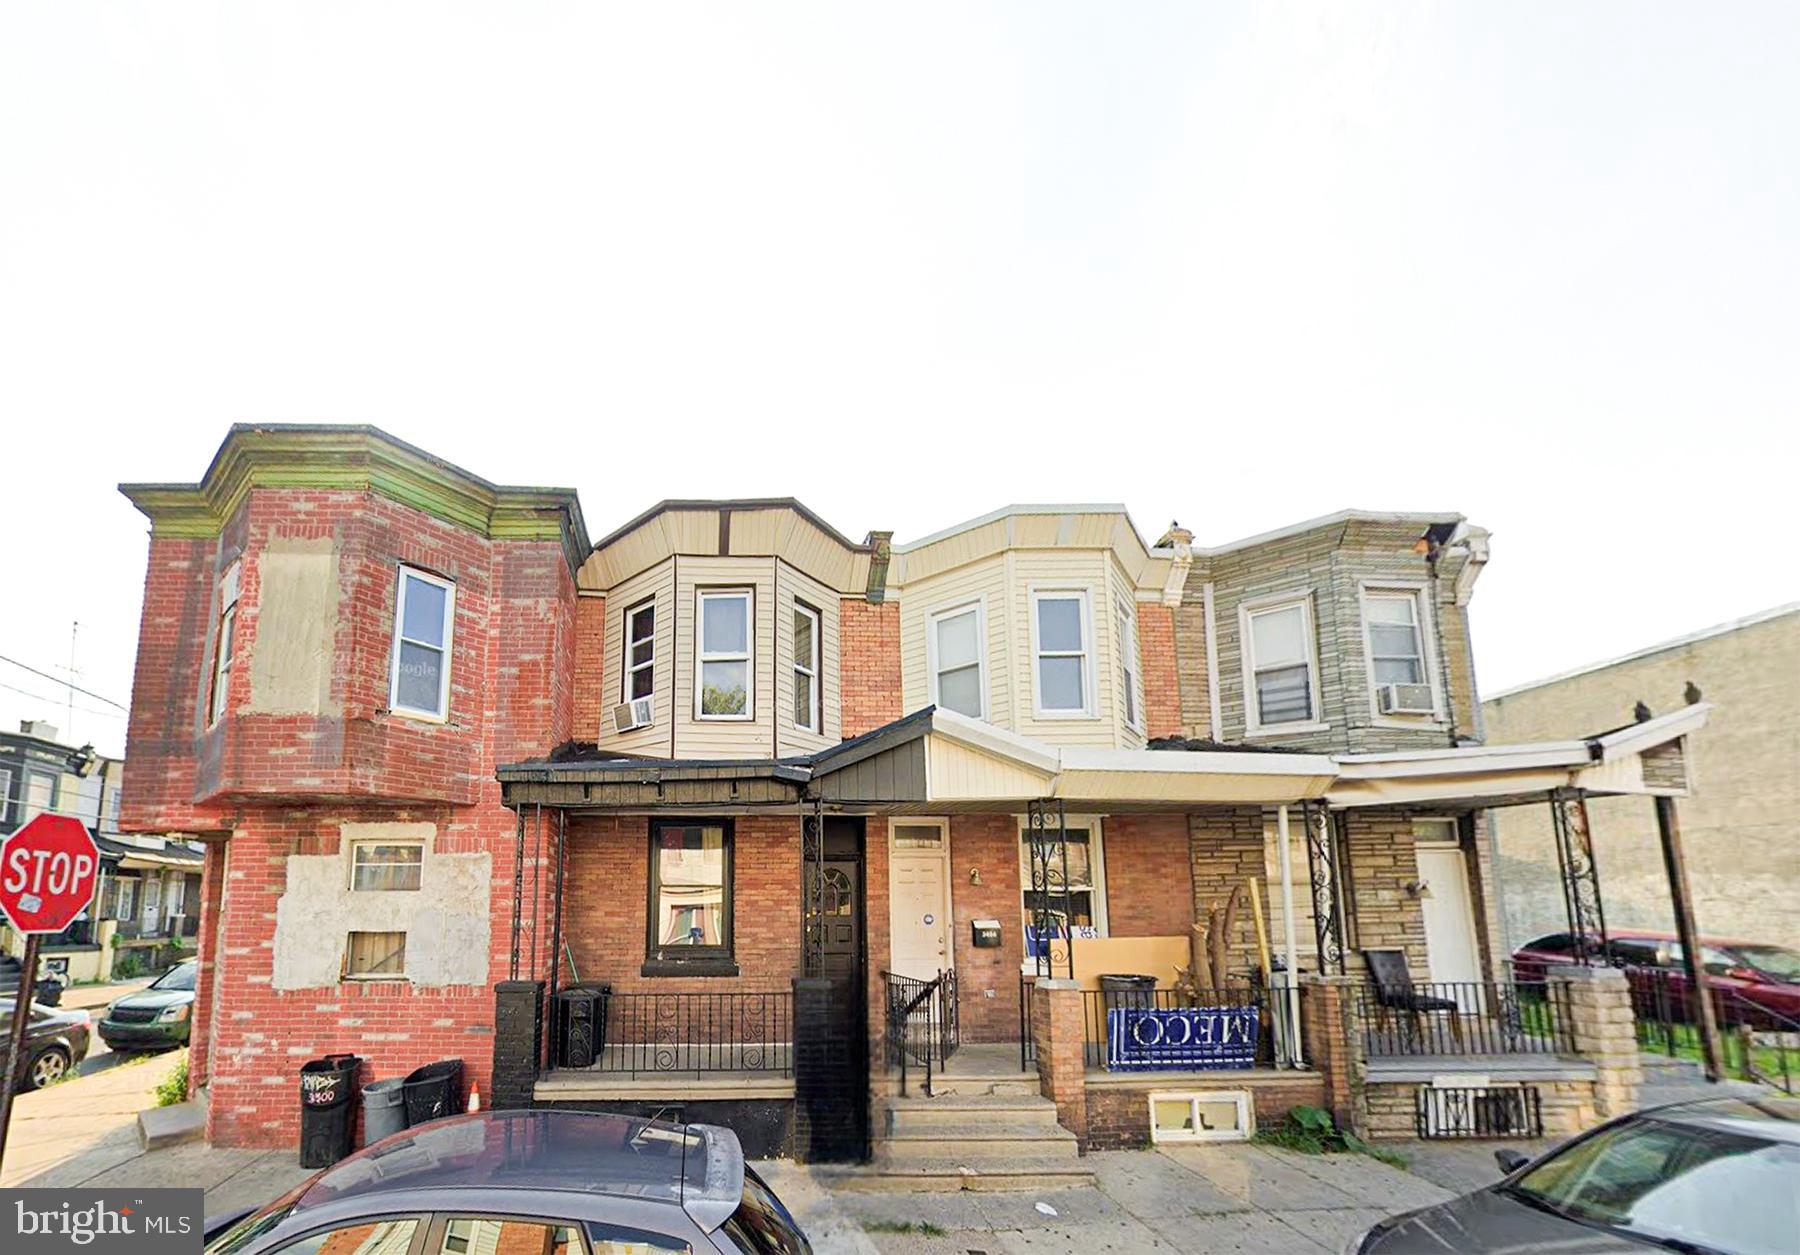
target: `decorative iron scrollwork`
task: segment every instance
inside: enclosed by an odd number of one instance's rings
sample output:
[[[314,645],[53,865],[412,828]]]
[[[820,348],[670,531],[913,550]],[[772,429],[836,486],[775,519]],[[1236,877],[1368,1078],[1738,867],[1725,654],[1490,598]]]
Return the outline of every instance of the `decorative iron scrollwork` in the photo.
[[[1073,918],[1073,899],[1069,885],[1066,819],[1064,803],[1059,799],[1039,799],[1028,802],[1027,835],[1031,896],[1032,938],[1028,938],[1028,948],[1034,951],[1037,975],[1048,977],[1052,975],[1052,942],[1060,936],[1064,941],[1063,952],[1068,955],[1068,975],[1073,978],[1072,946],[1067,945]],[[1061,896],[1060,912],[1052,895]]]
[[[1309,865],[1316,947],[1320,971],[1343,974],[1345,970],[1344,944],[1338,878],[1340,859],[1330,812],[1323,802],[1302,802],[1301,808]]]
[[[822,805],[815,800],[813,815],[803,818],[803,905],[804,971],[809,976],[821,975],[824,969],[825,921],[822,889],[825,867],[825,848]]]
[[[1610,962],[1605,946],[1606,930],[1603,905],[1584,793],[1577,789],[1557,789],[1549,795],[1556,846],[1574,962],[1587,966],[1604,965]]]

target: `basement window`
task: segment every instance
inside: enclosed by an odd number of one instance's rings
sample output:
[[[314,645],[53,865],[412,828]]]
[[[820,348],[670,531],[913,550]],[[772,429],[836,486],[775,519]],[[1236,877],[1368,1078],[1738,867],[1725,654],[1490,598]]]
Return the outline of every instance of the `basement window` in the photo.
[[[365,892],[398,891],[416,891],[421,888],[423,843],[358,842],[352,846],[351,890]]]
[[[1254,1131],[1253,1107],[1249,1091],[1197,1091],[1193,1092],[1152,1092],[1148,1097],[1151,1139],[1154,1144],[1232,1141],[1246,1141]]]
[[[405,967],[406,932],[402,931],[384,932],[351,931],[348,935],[344,968],[344,980],[402,980],[406,978]]]

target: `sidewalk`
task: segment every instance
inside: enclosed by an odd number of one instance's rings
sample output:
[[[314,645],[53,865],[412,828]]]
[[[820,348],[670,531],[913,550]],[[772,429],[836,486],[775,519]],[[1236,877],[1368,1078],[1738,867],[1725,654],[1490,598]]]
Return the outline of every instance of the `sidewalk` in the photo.
[[[131,980],[94,985],[80,985],[67,987],[64,991],[60,1005],[61,1009],[85,1009],[97,1012],[121,996],[145,988],[154,977],[147,976]]]

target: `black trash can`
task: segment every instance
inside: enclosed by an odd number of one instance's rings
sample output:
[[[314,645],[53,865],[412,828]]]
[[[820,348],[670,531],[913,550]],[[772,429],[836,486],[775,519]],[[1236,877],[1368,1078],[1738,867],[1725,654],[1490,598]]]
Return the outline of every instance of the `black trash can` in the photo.
[[[403,1077],[372,1082],[362,1090],[364,1117],[364,1144],[372,1144],[402,1131],[407,1127]]]
[[[310,1061],[302,1066],[300,1077],[301,1124],[300,1133],[300,1166],[307,1168],[328,1167],[353,1152],[355,1113],[353,1100],[355,1077],[360,1061],[356,1055],[336,1054]]]
[[[1105,1010],[1109,1013],[1115,1009],[1153,1010],[1156,1006],[1155,993],[1157,982],[1155,977],[1141,974],[1103,974],[1099,978]]]
[[[404,1106],[407,1126],[411,1127],[432,1120],[459,1113],[464,1110],[461,1087],[463,1065],[459,1058],[426,1064],[407,1075],[403,1083]]]
[[[573,986],[557,993],[553,1013],[555,1052],[555,1065],[562,1068],[588,1068],[598,1062],[605,1048],[606,1024],[611,985],[602,983]]]

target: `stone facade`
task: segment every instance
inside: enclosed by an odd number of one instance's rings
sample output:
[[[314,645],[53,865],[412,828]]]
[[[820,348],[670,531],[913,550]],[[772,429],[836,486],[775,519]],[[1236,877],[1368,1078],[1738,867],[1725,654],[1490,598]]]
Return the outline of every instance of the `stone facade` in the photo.
[[[1800,645],[1800,605],[1792,605],[1612,662],[1494,696],[1483,707],[1488,739],[1495,744],[1567,737],[1628,723],[1640,699],[1661,713],[1682,704],[1684,687],[1691,680],[1715,706],[1705,733],[1686,746],[1692,796],[1679,801],[1683,843],[1700,931],[1800,948],[1800,917],[1789,907],[1796,884],[1794,850],[1800,843]],[[1652,802],[1644,797],[1591,798],[1588,805],[1608,923],[1615,927],[1675,930]],[[1495,812],[1507,928],[1512,946],[1567,926],[1563,913],[1548,808],[1516,807]]]

